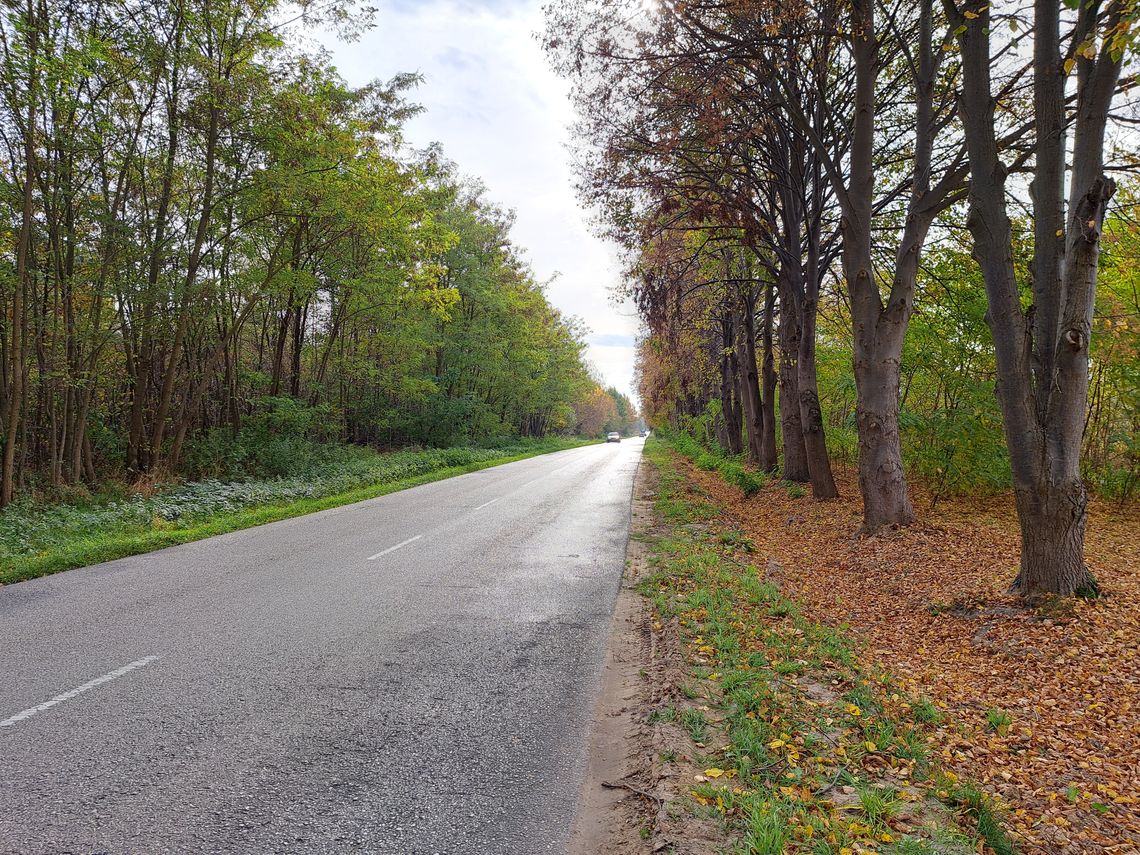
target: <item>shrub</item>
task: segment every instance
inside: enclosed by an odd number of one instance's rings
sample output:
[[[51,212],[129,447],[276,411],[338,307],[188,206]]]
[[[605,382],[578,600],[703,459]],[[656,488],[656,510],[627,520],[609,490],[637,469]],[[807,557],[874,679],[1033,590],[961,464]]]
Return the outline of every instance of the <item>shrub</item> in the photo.
[[[758,493],[764,485],[765,481],[763,476],[748,469],[739,461],[734,459],[725,459],[720,462],[718,469],[722,477],[727,481],[740,488],[746,498]]]
[[[185,526],[255,507],[281,505],[302,499],[327,497],[374,485],[388,484],[453,467],[465,466],[530,452],[563,447],[559,441],[518,440],[512,445],[495,448],[460,448],[417,450],[379,454],[367,448],[303,443],[304,454],[290,463],[291,473],[278,477],[229,481],[213,478],[176,485],[160,485],[157,493],[125,497],[111,494],[73,504],[39,504],[25,498],[0,513],[0,567],[6,559],[26,557],[58,549],[83,538],[95,539],[173,525]]]

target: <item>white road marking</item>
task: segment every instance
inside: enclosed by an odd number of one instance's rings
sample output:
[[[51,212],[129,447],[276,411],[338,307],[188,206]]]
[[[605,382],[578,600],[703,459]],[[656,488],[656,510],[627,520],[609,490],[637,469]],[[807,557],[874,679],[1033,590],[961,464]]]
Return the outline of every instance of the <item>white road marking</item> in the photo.
[[[521,490],[533,485],[547,480],[552,475],[575,464],[572,462],[559,467],[546,473],[540,477],[524,483],[515,488],[515,490]],[[478,511],[500,500],[505,497],[501,496],[475,507],[473,510]]]
[[[65,701],[69,700],[98,686],[123,676],[132,671],[158,660],[160,656],[152,655],[128,664],[96,678],[80,686],[65,692],[31,708],[22,711],[0,722],[0,728],[12,726],[54,706]]]
[[[388,548],[368,558],[367,560],[371,561],[393,552],[422,538],[424,535],[417,535]]]

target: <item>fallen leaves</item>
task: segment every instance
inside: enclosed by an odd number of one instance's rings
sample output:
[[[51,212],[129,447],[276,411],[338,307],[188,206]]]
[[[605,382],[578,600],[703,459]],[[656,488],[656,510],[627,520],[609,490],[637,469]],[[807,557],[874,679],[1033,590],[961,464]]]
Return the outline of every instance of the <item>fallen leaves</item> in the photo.
[[[1096,602],[1063,601],[1032,611],[1005,593],[1019,561],[1016,515],[1009,499],[945,501],[912,528],[863,539],[852,536],[859,513],[858,489],[852,473],[840,473],[841,499],[824,503],[792,497],[775,485],[746,501],[716,475],[686,464],[688,476],[730,512],[754,543],[759,563],[777,568],[781,589],[807,606],[810,616],[833,625],[847,624],[866,644],[865,665],[882,667],[899,676],[910,697],[928,696],[936,709],[948,711],[948,722],[936,728],[937,747],[945,763],[978,780],[1007,805],[1025,851],[1047,853],[1140,852],[1140,573],[1140,512],[1134,507],[1091,505],[1086,555],[1106,596]],[[997,733],[986,725],[992,710],[1009,714]],[[852,703],[845,711],[856,719],[864,712]],[[915,489],[916,506],[923,506],[921,489]]]

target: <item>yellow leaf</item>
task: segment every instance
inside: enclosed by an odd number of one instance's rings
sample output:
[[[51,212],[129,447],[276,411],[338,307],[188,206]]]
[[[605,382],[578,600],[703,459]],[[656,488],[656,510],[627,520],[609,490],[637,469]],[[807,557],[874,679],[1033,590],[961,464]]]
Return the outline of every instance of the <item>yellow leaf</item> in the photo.
[[[1064,66],[1064,70],[1066,74],[1070,74],[1075,66],[1075,58],[1070,58],[1065,61]]]
[[[710,778],[718,778],[724,775],[724,770],[717,768],[710,768],[703,771],[705,775]]]
[[[1060,228],[1056,230],[1056,237],[1063,237],[1064,235],[1064,228]]]
[[[864,747],[868,752],[873,753],[878,749],[875,743],[870,741],[863,742]]]
[[[978,13],[968,10],[963,13],[965,18],[972,20],[979,17]]]
[[[845,708],[846,712],[851,715],[856,717],[861,716],[862,712],[860,708],[853,704],[847,704]]]

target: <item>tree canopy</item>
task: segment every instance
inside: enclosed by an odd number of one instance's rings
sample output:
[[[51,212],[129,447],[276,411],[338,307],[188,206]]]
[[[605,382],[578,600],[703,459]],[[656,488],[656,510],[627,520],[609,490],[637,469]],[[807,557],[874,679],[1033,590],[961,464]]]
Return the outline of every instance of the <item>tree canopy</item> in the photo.
[[[1135,165],[1131,70],[1137,11],[1130,2],[1038,0],[1031,4],[876,0],[793,5],[758,0],[661,3],[578,1],[549,7],[545,41],[553,66],[571,81],[579,118],[576,135],[581,197],[599,212],[600,229],[627,252],[627,286],[649,329],[640,349],[641,397],[651,420],[686,428],[761,468],[810,485],[817,500],[836,496],[832,457],[853,458],[858,470],[865,534],[915,521],[906,475],[916,469],[941,490],[1012,486],[1022,525],[1022,564],[1014,586],[1028,596],[1096,590],[1083,558],[1087,475],[1109,492],[1134,489],[1135,397],[1114,379],[1133,374],[1136,361],[1117,336],[1133,339],[1134,308],[1124,309],[1113,252],[1130,242],[1131,203],[1111,209],[1120,189],[1110,174]],[[1104,330],[1113,334],[1103,347],[1094,340]]]
[[[96,484],[104,479],[210,474],[209,460],[240,453],[233,444],[249,429],[299,430],[314,438],[389,446],[469,442],[571,431],[597,385],[583,360],[585,328],[556,309],[510,239],[511,219],[436,149],[414,152],[403,142],[402,127],[419,109],[409,99],[415,75],[350,87],[322,52],[305,49],[298,31],[323,24],[350,36],[369,24],[369,16],[339,2],[110,0],[50,2],[8,3],[0,20],[0,116],[5,234],[0,258],[0,507],[35,485]]]

